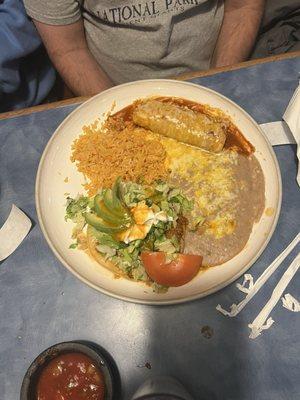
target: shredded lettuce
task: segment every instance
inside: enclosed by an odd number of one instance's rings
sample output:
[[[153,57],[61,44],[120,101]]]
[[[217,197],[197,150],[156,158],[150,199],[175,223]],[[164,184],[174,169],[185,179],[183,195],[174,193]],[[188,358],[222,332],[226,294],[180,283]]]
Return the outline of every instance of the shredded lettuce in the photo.
[[[206,219],[204,216],[198,216],[198,217],[194,219],[194,222],[192,227],[191,228],[192,231],[195,231],[201,226],[205,223]]]
[[[146,199],[147,197],[145,190],[142,185],[135,183],[130,182],[123,185],[124,190],[124,194],[123,197],[125,202],[128,207],[134,207],[137,203]]]
[[[166,195],[169,190],[169,185],[167,183],[163,182],[159,182],[155,187],[155,190],[159,192],[165,193]]]
[[[94,236],[97,242],[96,246],[96,250],[108,260],[112,261],[117,266],[133,280],[149,282],[149,278],[140,259],[140,255],[142,251],[162,251],[166,253],[166,259],[169,263],[180,250],[180,246],[176,237],[167,238],[166,234],[171,228],[176,227],[178,217],[192,211],[193,207],[193,202],[186,197],[179,188],[170,187],[166,182],[158,182],[152,185],[148,185],[129,182],[121,182],[122,201],[127,208],[135,207],[139,202],[144,201],[154,214],[151,228],[147,235],[144,239],[134,240],[127,244],[118,240],[115,236],[101,232],[91,226],[86,224],[83,214],[90,209],[94,209],[94,198],[89,198],[85,196],[78,196],[74,199],[68,196],[67,200],[65,220],[71,220],[76,224],[73,230],[73,239],[87,226],[88,233]],[[167,291],[166,287],[159,285],[154,282],[152,285],[154,291],[160,293]],[[100,197],[105,192],[105,188],[99,191]],[[73,243],[69,248],[75,248],[77,243]],[[200,225],[202,221],[198,220],[196,224]]]
[[[166,286],[160,285],[155,282],[153,282],[152,286],[153,292],[158,293],[166,293],[168,291],[168,287]]]
[[[99,245],[107,246],[113,249],[119,249],[126,246],[125,244],[115,239],[110,235],[109,234],[103,233],[90,226],[88,228],[89,235],[90,234],[96,238]]]
[[[77,235],[82,231],[86,223],[83,214],[87,209],[90,205],[91,201],[89,197],[79,195],[74,199],[70,197],[67,197],[67,201],[65,219],[66,221],[70,219],[75,225],[72,231],[72,239],[76,239]]]
[[[84,196],[80,195],[82,196],[78,196],[74,199],[70,197],[67,197],[67,202],[65,220],[71,219],[73,222],[77,223],[76,218],[78,218],[78,214],[80,216],[87,208],[89,204],[90,200],[88,197]]]
[[[170,190],[169,189],[168,196],[168,200],[170,200],[176,197],[181,194],[181,190],[177,188],[175,188]]]
[[[108,246],[110,245],[104,245],[100,244],[96,246],[97,251],[103,254],[108,258],[115,256],[117,251],[115,248]]]
[[[174,244],[171,239],[167,239],[159,240],[159,239],[155,241],[154,246],[155,250],[164,252],[167,254],[172,254],[177,252],[180,250]]]

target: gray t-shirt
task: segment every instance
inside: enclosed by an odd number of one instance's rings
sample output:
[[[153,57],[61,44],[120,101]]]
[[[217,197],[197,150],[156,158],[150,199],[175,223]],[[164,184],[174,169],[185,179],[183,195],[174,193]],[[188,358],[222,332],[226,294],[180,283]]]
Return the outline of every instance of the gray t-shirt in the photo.
[[[115,84],[141,79],[168,77],[195,70],[201,70],[209,68],[210,60],[216,43],[223,17],[223,0],[217,0],[80,0],[24,0],[25,6],[28,14],[35,20],[53,25],[61,25],[70,24],[83,18],[87,41],[90,50],[102,68]]]

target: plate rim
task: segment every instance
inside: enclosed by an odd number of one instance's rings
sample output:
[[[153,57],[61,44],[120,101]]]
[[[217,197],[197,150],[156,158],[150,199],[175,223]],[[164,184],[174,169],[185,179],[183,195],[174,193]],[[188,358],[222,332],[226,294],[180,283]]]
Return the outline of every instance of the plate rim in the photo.
[[[276,228],[281,210],[282,202],[282,179],[278,161],[272,146],[260,126],[249,113],[235,102],[222,94],[214,90],[201,85],[186,81],[181,81],[173,79],[147,79],[130,82],[115,86],[97,94],[84,102],[74,109],[57,127],[46,144],[40,159],[37,171],[35,183],[35,204],[39,225],[49,247],[56,257],[74,276],[87,285],[97,291],[116,299],[133,303],[138,304],[158,306],[171,305],[185,303],[202,298],[219,291],[241,277],[258,259],[264,251],[269,243],[273,235]],[[195,88],[204,90],[225,100],[233,105],[253,123],[258,129],[265,142],[272,157],[276,170],[278,186],[278,204],[271,228],[260,249],[252,260],[247,263],[242,270],[238,271],[233,277],[215,285],[202,293],[193,295],[178,299],[164,300],[154,300],[140,299],[117,294],[98,286],[73,269],[63,257],[52,243],[43,220],[40,203],[40,182],[43,164],[49,149],[56,136],[58,135],[60,130],[79,109],[83,108],[98,97],[122,87],[131,86],[142,83],[161,83],[166,83],[177,84],[185,86],[191,86]]]

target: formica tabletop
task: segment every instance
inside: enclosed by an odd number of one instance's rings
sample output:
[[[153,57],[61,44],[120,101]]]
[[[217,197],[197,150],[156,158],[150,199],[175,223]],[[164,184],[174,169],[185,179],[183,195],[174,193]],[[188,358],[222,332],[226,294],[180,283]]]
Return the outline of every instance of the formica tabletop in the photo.
[[[0,399],[5,400],[18,400],[21,382],[30,363],[42,350],[57,342],[80,339],[98,343],[108,351],[117,364],[122,382],[123,400],[128,400],[139,385],[147,378],[158,375],[170,375],[180,380],[197,400],[298,400],[300,391],[300,324],[299,313],[292,313],[278,304],[271,314],[276,323],[255,340],[250,340],[248,325],[257,315],[270,296],[274,287],[298,250],[290,255],[258,294],[236,318],[226,318],[214,309],[219,303],[226,307],[245,296],[237,290],[234,283],[208,297],[184,304],[171,306],[147,306],[121,301],[102,294],[85,285],[66,270],[53,255],[41,233],[37,219],[34,198],[35,177],[40,157],[47,142],[58,125],[84,99],[75,99],[71,101],[3,115],[0,124],[0,226],[6,220],[13,202],[33,220],[33,227],[21,246],[9,257],[0,264]],[[216,71],[212,74],[185,76],[184,79],[216,90],[239,104],[259,123],[280,120],[291,96],[298,84],[300,68],[300,56],[294,55]],[[283,203],[278,225],[268,247],[249,271],[255,279],[298,233],[300,224],[300,190],[296,183],[296,148],[292,144],[274,148],[281,169],[283,188]],[[299,275],[295,275],[287,290],[299,300],[300,286]],[[209,326],[213,335],[207,339],[202,328]]]

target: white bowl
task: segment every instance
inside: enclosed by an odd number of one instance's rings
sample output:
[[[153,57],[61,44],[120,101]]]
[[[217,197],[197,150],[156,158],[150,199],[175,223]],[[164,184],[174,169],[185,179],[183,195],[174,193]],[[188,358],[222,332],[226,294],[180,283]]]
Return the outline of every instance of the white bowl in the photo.
[[[97,290],[120,299],[147,304],[171,304],[183,302],[202,297],[221,289],[241,276],[255,262],[267,245],[275,229],[280,211],[282,190],[280,172],[274,152],[266,137],[256,122],[241,108],[233,102],[215,91],[190,83],[168,80],[147,80],[129,83],[112,88],[92,98],[73,111],[59,126],[49,141],[40,160],[36,182],[36,204],[38,217],[42,231],[51,249],[64,266],[81,280]],[[266,207],[275,210],[270,217],[264,213],[258,223],[254,225],[252,233],[246,246],[239,254],[229,261],[200,274],[188,284],[177,288],[170,288],[166,294],[154,294],[152,289],[142,284],[123,279],[114,279],[112,273],[87,256],[83,251],[69,249],[73,223],[64,221],[65,211],[65,192],[70,193],[72,197],[82,192],[83,177],[70,160],[71,144],[80,133],[83,125],[88,125],[110,109],[114,100],[116,104],[115,112],[136,100],[150,95],[171,96],[181,97],[220,108],[231,116],[236,125],[256,148],[255,154],[261,165],[265,178]],[[64,182],[67,176],[69,182]]]

